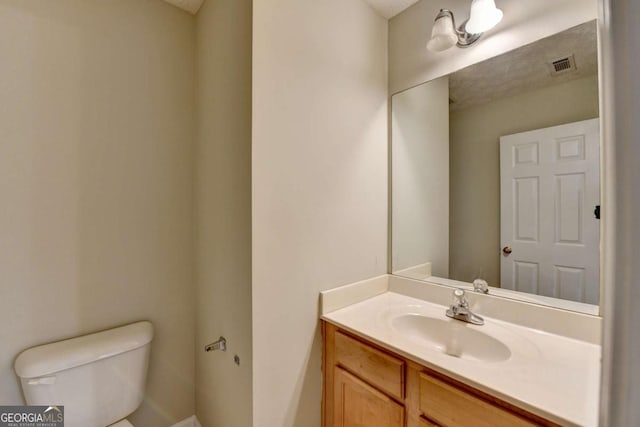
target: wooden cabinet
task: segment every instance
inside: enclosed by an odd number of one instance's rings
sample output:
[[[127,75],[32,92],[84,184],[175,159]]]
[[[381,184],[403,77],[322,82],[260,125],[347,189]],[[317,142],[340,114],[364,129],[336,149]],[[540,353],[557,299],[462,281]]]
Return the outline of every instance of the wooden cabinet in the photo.
[[[419,426],[422,427],[440,427],[436,424],[435,424],[428,420],[423,418],[422,417],[419,421]]]
[[[403,360],[376,349],[337,330],[334,343],[336,364],[353,373],[381,391],[400,401],[404,398],[404,372],[405,364]]]
[[[387,396],[343,369],[337,367],[334,372],[334,427],[404,427],[404,407]]]
[[[523,427],[540,426],[557,427],[558,425],[470,387],[359,338],[326,322],[322,322],[323,338],[323,427]]]
[[[479,427],[529,427],[541,425],[521,416],[454,386],[447,382],[428,374],[420,372],[420,401],[419,408],[421,413],[443,426],[460,427],[474,426]]]

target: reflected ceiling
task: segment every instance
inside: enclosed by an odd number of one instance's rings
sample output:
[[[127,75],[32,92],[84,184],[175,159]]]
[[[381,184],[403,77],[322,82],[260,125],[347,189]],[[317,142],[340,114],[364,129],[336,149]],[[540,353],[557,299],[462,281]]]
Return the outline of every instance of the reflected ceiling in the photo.
[[[454,111],[481,104],[527,91],[539,89],[587,76],[597,75],[597,29],[595,20],[568,30],[466,68],[450,75],[450,110]],[[553,75],[551,62],[570,55],[574,55],[576,70]]]

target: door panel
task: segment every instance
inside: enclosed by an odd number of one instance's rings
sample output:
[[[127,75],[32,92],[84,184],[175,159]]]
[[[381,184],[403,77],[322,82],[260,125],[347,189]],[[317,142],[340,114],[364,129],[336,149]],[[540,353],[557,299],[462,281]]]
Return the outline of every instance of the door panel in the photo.
[[[582,219],[584,207],[585,177],[584,173],[556,175],[554,194],[555,192],[555,242],[569,244],[583,244],[583,229],[584,225]]]
[[[337,366],[335,370],[334,393],[334,427],[404,427],[404,407],[359,379]]]
[[[514,283],[517,290],[524,292],[536,294],[538,293],[539,279],[539,267],[537,263],[518,261],[514,261],[515,275],[515,279]]]
[[[537,242],[539,234],[539,223],[538,219],[539,205],[539,181],[538,177],[528,177],[524,178],[517,178],[514,180],[515,184],[515,203],[514,210],[515,232],[514,239],[520,241]]]

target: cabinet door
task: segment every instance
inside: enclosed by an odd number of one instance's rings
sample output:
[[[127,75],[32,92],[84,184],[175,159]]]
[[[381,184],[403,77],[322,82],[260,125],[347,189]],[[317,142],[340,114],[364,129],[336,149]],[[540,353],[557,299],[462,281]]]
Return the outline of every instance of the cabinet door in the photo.
[[[542,425],[522,417],[515,413],[486,401],[437,378],[425,373],[420,373],[420,409],[422,413],[439,424],[449,427],[533,427]]]
[[[404,407],[359,379],[340,368],[336,366],[334,381],[334,427],[404,427]]]

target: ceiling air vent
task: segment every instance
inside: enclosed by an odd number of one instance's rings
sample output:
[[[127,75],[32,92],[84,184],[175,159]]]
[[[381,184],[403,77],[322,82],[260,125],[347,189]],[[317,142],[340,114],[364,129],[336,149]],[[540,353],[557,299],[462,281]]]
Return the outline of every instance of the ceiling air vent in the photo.
[[[555,76],[572,72],[577,71],[574,55],[569,56],[560,58],[555,60],[550,63],[551,75]]]

